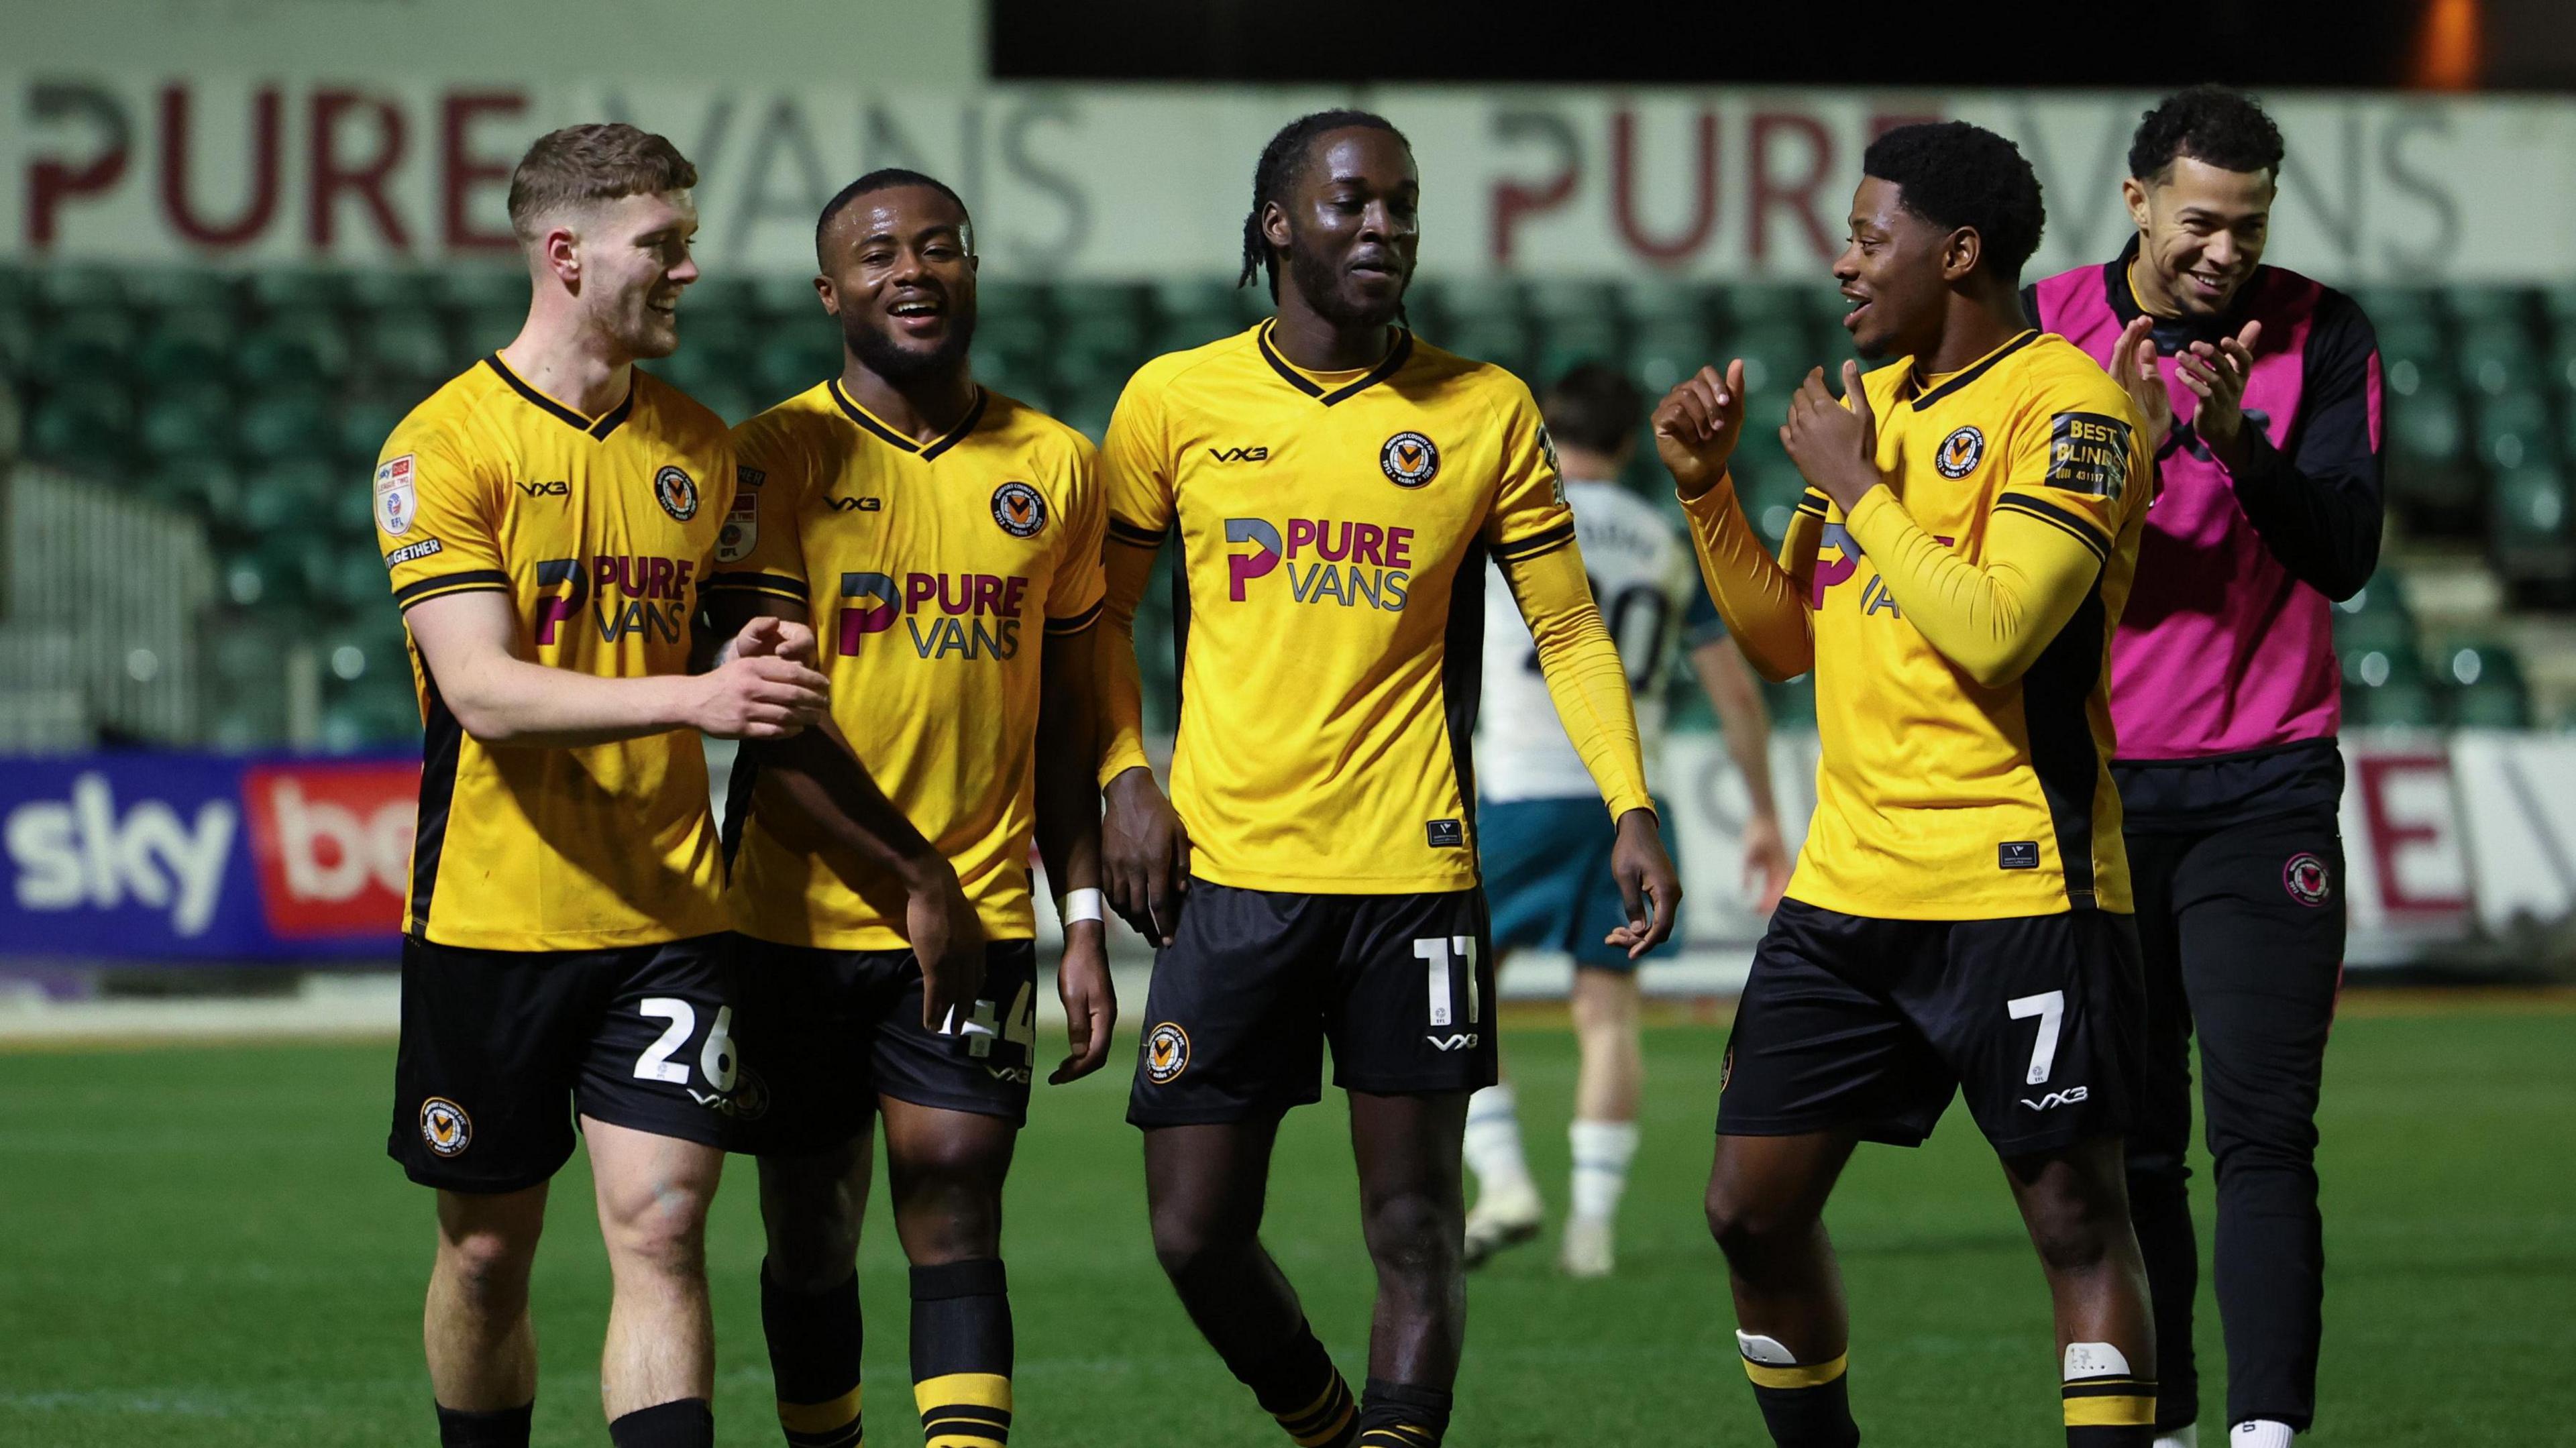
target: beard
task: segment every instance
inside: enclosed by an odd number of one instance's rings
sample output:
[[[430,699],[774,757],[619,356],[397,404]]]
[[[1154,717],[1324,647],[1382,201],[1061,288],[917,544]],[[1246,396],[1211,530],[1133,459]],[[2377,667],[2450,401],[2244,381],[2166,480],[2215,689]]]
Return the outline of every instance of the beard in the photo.
[[[905,346],[864,317],[853,315],[842,318],[843,335],[852,354],[871,372],[893,385],[901,386],[955,370],[964,364],[970,349],[976,320],[973,309],[952,309],[947,332],[937,343],[926,349]]]
[[[1303,248],[1293,233],[1287,256],[1289,280],[1316,315],[1338,328],[1355,329],[1387,325],[1403,316],[1402,289],[1383,302],[1359,302],[1345,296],[1340,288],[1344,276],[1334,261]]]

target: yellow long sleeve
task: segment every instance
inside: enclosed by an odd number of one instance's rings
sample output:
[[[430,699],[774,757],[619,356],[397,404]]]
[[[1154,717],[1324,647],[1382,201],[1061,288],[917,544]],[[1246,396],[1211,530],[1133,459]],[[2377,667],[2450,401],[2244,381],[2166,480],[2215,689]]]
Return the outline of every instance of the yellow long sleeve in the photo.
[[[2021,507],[1997,507],[1991,515],[1982,565],[1972,563],[1921,528],[1889,489],[1881,487],[1867,493],[1846,520],[1847,530],[1874,565],[1902,613],[1938,651],[1982,686],[1993,688],[2012,683],[2033,664],[2081,605],[2106,559],[2108,547],[2077,521],[2059,521]]]
[[[1589,588],[1579,548],[1568,544],[1533,557],[1497,562],[1531,631],[1544,680],[1566,733],[1600,790],[1614,822],[1632,809],[1652,809],[1628,679]]]
[[[1779,558],[1773,558],[1742,513],[1730,474],[1698,497],[1683,500],[1703,578],[1731,636],[1758,673],[1776,683],[1807,673],[1814,667],[1814,637],[1807,585],[1821,532],[1821,514],[1803,505],[1794,517]]]
[[[1100,784],[1104,786],[1130,768],[1151,766],[1144,747],[1140,671],[1135,650],[1135,614],[1151,579],[1157,550],[1113,538],[1104,551],[1104,626],[1096,630],[1100,683],[1095,692],[1100,713]]]

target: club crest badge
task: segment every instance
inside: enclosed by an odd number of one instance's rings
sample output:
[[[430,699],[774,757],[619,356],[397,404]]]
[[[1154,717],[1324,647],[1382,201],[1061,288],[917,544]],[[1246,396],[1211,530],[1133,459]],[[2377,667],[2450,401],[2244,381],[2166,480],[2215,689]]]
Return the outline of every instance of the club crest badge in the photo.
[[[472,1124],[469,1115],[457,1103],[442,1097],[431,1097],[424,1102],[419,1112],[419,1129],[430,1152],[442,1158],[454,1158],[467,1150],[472,1138]]]
[[[699,495],[696,485],[686,472],[677,466],[665,466],[655,474],[654,487],[656,499],[667,513],[676,520],[686,522],[694,518],[699,508]]]
[[[1986,442],[1980,430],[1972,425],[1963,425],[1946,436],[1940,445],[1935,461],[1937,469],[1942,476],[1955,480],[1962,478],[1975,469],[1983,457]]]
[[[1044,528],[1047,517],[1046,505],[1042,494],[1026,482],[1009,481],[997,488],[992,498],[992,513],[996,523],[1005,532],[1017,538],[1031,538]]]
[[[414,475],[416,454],[405,454],[386,460],[376,469],[373,486],[376,520],[386,534],[397,537],[407,534],[417,514],[416,488]]]
[[[2329,871],[2322,859],[2314,853],[2304,851],[2293,855],[2285,864],[2282,877],[2285,890],[2300,904],[2311,907],[2321,907],[2330,896],[2332,889]]]
[[[1148,1034],[1143,1045],[1146,1076],[1154,1085],[1167,1084],[1181,1076],[1189,1065],[1190,1043],[1185,1031],[1174,1022],[1157,1023]]]
[[[1435,478],[1440,465],[1439,451],[1430,438],[1418,432],[1402,431],[1389,438],[1381,449],[1381,467],[1388,479],[1403,488],[1419,488]]]

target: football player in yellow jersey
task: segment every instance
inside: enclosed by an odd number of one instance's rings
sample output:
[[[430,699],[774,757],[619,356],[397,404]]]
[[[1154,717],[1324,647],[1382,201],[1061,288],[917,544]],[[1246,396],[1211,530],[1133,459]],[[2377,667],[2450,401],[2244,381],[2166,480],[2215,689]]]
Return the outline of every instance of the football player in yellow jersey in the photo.
[[[1278,315],[1245,334],[1152,361],[1128,384],[1100,462],[1109,504],[1105,865],[1120,913],[1159,942],[1129,1116],[1143,1131],[1156,1252],[1193,1318],[1226,1363],[1299,1444],[1432,1448],[1445,1432],[1463,1339],[1461,1137],[1468,1094],[1496,1080],[1491,961],[1476,850],[1471,746],[1488,556],[1497,562],[1531,628],[1550,695],[1617,822],[1612,864],[1627,912],[1611,938],[1640,955],[1668,935],[1679,893],[1648,798],[1627,680],[1589,592],[1551,451],[1529,390],[1506,372],[1430,348],[1398,323],[1416,251],[1419,183],[1408,143],[1383,117],[1335,110],[1281,129],[1257,162],[1243,280],[1268,273]],[[1319,1097],[1318,1058],[1327,1039],[1347,1101],[1378,1298],[1364,1397],[1356,1403],[1258,1236],[1272,1144],[1282,1113]],[[1132,615],[1165,539],[1177,540],[1183,700],[1168,804],[1142,751]]]
[[[414,409],[387,441],[374,481],[379,534],[412,641],[424,719],[424,767],[402,960],[402,1022],[390,1151],[415,1181],[437,1188],[439,1236],[425,1311],[425,1341],[442,1442],[454,1448],[527,1444],[536,1370],[527,1288],[551,1175],[571,1156],[578,1113],[615,1284],[600,1386],[613,1440],[623,1448],[698,1448],[711,1443],[712,1348],[700,1241],[736,1086],[718,846],[698,732],[755,740],[792,734],[822,716],[827,700],[809,629],[767,620],[732,637],[710,673],[689,674],[693,615],[734,490],[734,453],[720,418],[632,365],[674,350],[678,295],[693,279],[694,169],[665,139],[624,125],[582,125],[539,138],[514,172],[508,208],[533,281],[528,320],[515,339]]]
[[[1037,966],[1028,859],[1033,834],[1068,921],[1060,980],[1074,1051],[1050,1080],[1073,1080],[1104,1062],[1114,1022],[1099,901],[1094,678],[1103,514],[1090,443],[1072,429],[974,381],[968,358],[978,308],[971,218],[953,190],[925,174],[889,168],[858,178],[829,201],[817,225],[818,292],[845,340],[842,373],[744,423],[735,433],[745,486],[709,592],[719,628],[757,612],[823,624],[837,728],[916,828],[954,865],[981,920],[981,987],[931,1010],[900,887],[839,842],[869,832],[841,818],[813,766],[838,754],[820,732],[743,751],[728,800],[729,901],[743,942],[746,1060],[768,1087],[769,1108],[747,1131],[758,1152],[768,1247],[760,1288],[780,1419],[790,1448],[843,1448],[861,1441],[861,1325],[855,1256],[870,1172],[872,1118],[883,1118],[895,1226],[912,1267],[911,1359],[923,1434],[941,1448],[1000,1448],[1011,1428],[1012,1325],[1000,1248],[1002,1188],[1031,1092]]]
[[[1842,403],[1813,372],[1793,402],[1781,440],[1811,486],[1775,562],[1748,526],[1725,470],[1743,422],[1741,364],[1701,373],[1670,393],[1653,420],[1659,452],[1678,483],[1713,596],[1749,660],[1772,679],[1815,671],[1822,750],[1816,813],[1784,900],[1757,952],[1728,1048],[1707,1214],[1731,1270],[1742,1360],[1775,1442],[1800,1448],[1858,1443],[1846,1392],[1847,1312],[1820,1212],[1856,1142],[1920,1143],[1958,1091],[2002,1161],[2052,1291],[2067,1441],[2078,1448],[2145,1448],[2152,1436],[2155,1356],[2142,1267],[2127,1217],[2122,1152],[2141,1047],[2142,982],[2115,788],[2107,684],[2109,641],[2128,590],[2153,477],[2138,418],[2124,391],[2069,342],[2029,328],[2016,289],[2044,222],[2038,181],[2008,140],[1960,122],[1892,130],[1868,148],[1837,276],[1857,351],[1887,366],[1844,365]]]

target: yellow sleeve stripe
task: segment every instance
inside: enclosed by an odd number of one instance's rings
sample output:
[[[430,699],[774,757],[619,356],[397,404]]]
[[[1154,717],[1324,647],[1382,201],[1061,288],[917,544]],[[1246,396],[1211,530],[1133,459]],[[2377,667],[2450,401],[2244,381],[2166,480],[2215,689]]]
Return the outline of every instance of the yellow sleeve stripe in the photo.
[[[2141,1395],[2069,1396],[2063,1402],[2063,1420],[2066,1427],[2133,1427],[2149,1425],[2155,1421],[2155,1394]]]
[[[1571,520],[1522,539],[1491,545],[1490,554],[1495,560],[1504,562],[1525,560],[1546,554],[1573,542],[1577,536]]]
[[[422,579],[394,589],[393,597],[399,608],[406,609],[420,602],[450,594],[475,591],[509,591],[512,584],[508,574],[499,570],[474,570]]]
[[[1778,1389],[1795,1389],[1821,1386],[1843,1376],[1847,1370],[1848,1353],[1821,1364],[1781,1366],[1757,1363],[1748,1358],[1742,1360],[1749,1379],[1755,1386]]]
[[[1105,608],[1105,598],[1074,615],[1062,618],[1048,618],[1045,623],[1045,633],[1058,636],[1077,634],[1090,629],[1097,623]]]
[[[785,575],[755,571],[729,571],[707,575],[701,586],[703,592],[746,591],[764,593],[801,601],[809,597],[809,586],[802,580]]]
[[[817,1435],[826,1434],[855,1425],[861,1418],[862,1387],[854,1387],[846,1393],[828,1402],[812,1404],[797,1404],[781,1399],[776,1402],[778,1420],[785,1431],[792,1434]]]
[[[1168,530],[1149,530],[1111,515],[1107,521],[1107,535],[1116,541],[1139,547],[1159,548],[1168,537]]]
[[[2093,525],[2078,514],[2040,499],[2017,493],[2006,493],[1994,503],[1995,510],[2019,512],[2052,524],[2077,539],[2101,562],[2108,562],[2110,544]]]

